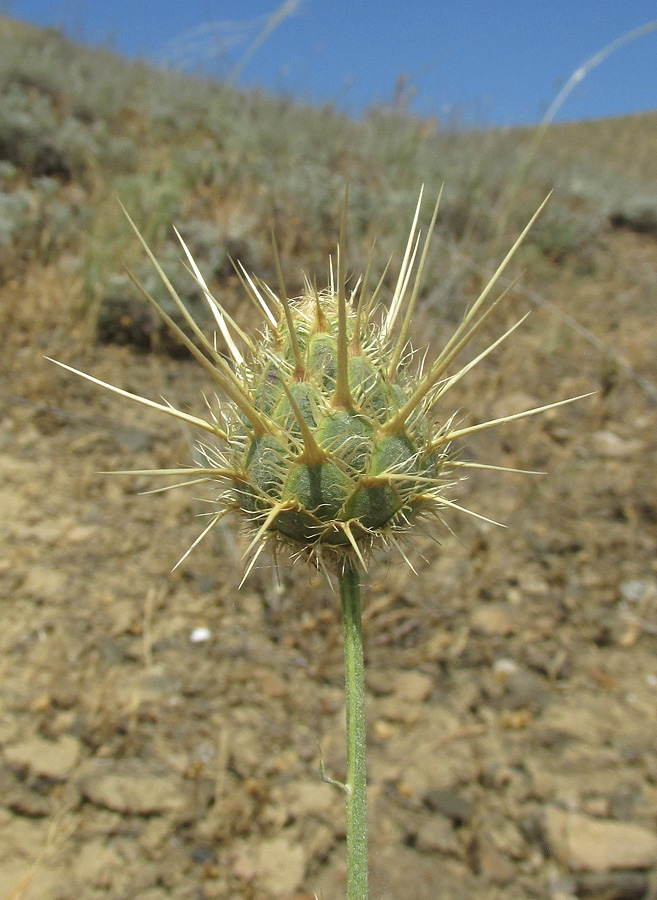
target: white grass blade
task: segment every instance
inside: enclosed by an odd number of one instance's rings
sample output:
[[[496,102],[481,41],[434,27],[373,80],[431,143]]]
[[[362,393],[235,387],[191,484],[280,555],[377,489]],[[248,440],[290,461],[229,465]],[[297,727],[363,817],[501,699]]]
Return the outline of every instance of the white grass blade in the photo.
[[[238,265],[252,293],[252,295],[259,305],[272,328],[276,331],[278,327],[275,317],[266,303],[253,280],[240,261],[236,264]]]
[[[453,467],[472,469],[494,471],[527,475],[532,475],[543,476],[549,473],[545,471],[531,470],[527,470],[511,467],[464,461],[454,460],[448,464]]]
[[[193,475],[213,476],[227,478],[239,477],[239,473],[229,469],[223,469],[219,467],[201,467],[191,466],[188,467],[161,469],[114,470],[100,473],[109,475],[148,476],[157,475],[162,476]]]
[[[443,352],[449,349],[461,336],[463,332],[472,320],[487,298],[520,246],[550,198],[552,192],[549,192],[529,221],[504,258],[463,320],[446,346]]]
[[[74,368],[49,357],[44,357],[64,369],[73,373],[120,396],[134,401],[144,406],[163,412],[189,424],[202,429],[226,440],[226,436],[217,427],[199,418],[183,412],[173,407],[158,403],[114,386]]]
[[[245,571],[238,587],[238,590],[241,589],[246,580],[250,574],[256,562],[264,550],[266,546],[264,542],[259,545],[257,550],[250,561]]]
[[[397,283],[383,329],[383,337],[385,341],[389,338],[400,308],[403,298],[403,292],[402,287],[407,277],[409,259],[415,239],[415,235],[424,192],[424,185],[422,185],[404,256],[398,278]]]
[[[342,529],[359,560],[364,571],[367,572],[367,566],[365,561],[354,537],[348,522],[341,524]]]
[[[417,576],[418,572],[412,564],[400,543],[393,534],[388,534],[387,537],[391,544],[393,544],[404,560],[413,573]]]
[[[485,522],[499,527],[506,528],[507,526],[490,518],[461,506],[443,497],[440,497],[440,503],[475,518]]]
[[[196,547],[209,533],[215,526],[230,510],[228,507],[215,514],[207,526],[193,542],[188,549],[174,566],[172,572],[176,570],[185,560]]]
[[[597,392],[589,392],[582,395],[566,399],[518,413],[488,421],[475,425],[445,433],[431,443],[429,450],[434,451],[437,447],[464,436],[470,434],[505,423],[529,417],[562,406],[584,399],[596,393]]]
[[[510,336],[516,329],[522,325],[529,315],[527,312],[523,317],[498,338],[483,351],[466,365],[459,371],[445,381],[438,391],[433,402],[435,403],[439,399],[464,376],[475,367]]]
[[[177,228],[174,227],[174,231],[179,240],[186,255],[193,274],[202,291],[234,361],[238,365],[243,364],[244,360],[242,355],[227,327],[223,311],[211,293],[192,255]]]

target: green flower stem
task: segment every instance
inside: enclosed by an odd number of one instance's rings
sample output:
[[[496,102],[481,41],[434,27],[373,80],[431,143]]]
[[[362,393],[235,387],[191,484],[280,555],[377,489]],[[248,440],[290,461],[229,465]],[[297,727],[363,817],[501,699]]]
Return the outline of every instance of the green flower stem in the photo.
[[[345,786],[347,817],[347,853],[348,879],[347,900],[368,900],[368,862],[367,837],[365,688],[360,596],[360,578],[355,564],[347,561],[344,571],[339,577],[344,637],[347,739],[347,777]]]

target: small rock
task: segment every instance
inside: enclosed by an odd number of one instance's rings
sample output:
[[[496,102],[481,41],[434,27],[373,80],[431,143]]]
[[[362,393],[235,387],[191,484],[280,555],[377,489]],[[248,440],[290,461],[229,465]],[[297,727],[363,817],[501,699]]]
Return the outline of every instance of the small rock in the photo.
[[[450,790],[432,789],[425,794],[424,801],[429,809],[442,815],[458,826],[470,823],[473,813],[473,805],[471,801],[462,795]]]
[[[254,729],[244,727],[231,736],[230,754],[231,764],[241,778],[248,778],[253,776],[262,762],[262,751]]]
[[[631,820],[633,814],[641,793],[639,785],[635,783],[626,782],[618,785],[609,798],[608,804],[610,817],[614,819],[623,820]]]
[[[257,857],[257,866],[259,879],[269,892],[276,897],[287,898],[297,890],[303,881],[305,870],[305,855],[304,850],[300,845],[291,843],[286,838],[275,838],[261,842],[258,848]]]
[[[649,234],[657,234],[657,198],[643,194],[637,197],[630,196],[617,203],[609,210],[608,217],[611,225],[615,228],[624,228],[638,233]]]
[[[43,867],[35,865],[26,870],[25,858],[3,859],[0,869],[0,896],[5,900],[13,900],[18,897],[22,900],[40,900],[47,897],[72,897],[69,891],[71,880],[70,867],[58,865],[55,861],[51,861],[47,867]]]
[[[125,599],[114,602],[108,607],[107,612],[112,621],[111,628],[111,634],[116,637],[128,633],[135,634],[135,624],[140,613],[138,611],[132,599]]]
[[[60,534],[60,539],[72,544],[77,544],[89,542],[96,534],[99,526],[86,524],[76,524],[66,529],[66,531]]]
[[[108,888],[112,886],[113,875],[118,872],[125,866],[125,862],[117,851],[102,838],[97,838],[81,846],[75,856],[74,868],[76,877],[82,883],[98,888]]]
[[[267,669],[255,673],[259,681],[264,695],[273,699],[285,697],[288,693],[288,685],[282,677],[272,670]]]
[[[643,443],[638,440],[630,440],[622,438],[609,431],[602,430],[594,433],[591,437],[591,445],[593,452],[599,456],[607,458],[624,458],[635,455],[643,449]]]
[[[581,873],[576,880],[576,893],[579,898],[605,898],[605,900],[642,900],[647,894],[649,887],[649,881],[645,874],[637,872],[617,871],[604,873],[590,872]]]
[[[533,712],[541,712],[548,698],[548,689],[543,679],[537,674],[527,671],[520,671],[509,676],[506,682],[506,690],[504,698],[504,705],[511,710],[529,709]]]
[[[17,814],[31,818],[40,818],[48,816],[52,814],[52,804],[50,798],[36,791],[30,790],[22,785],[15,787],[12,791],[8,793],[3,801],[3,805]]]
[[[397,699],[407,702],[416,703],[421,703],[426,701],[432,693],[434,685],[433,680],[430,676],[416,671],[404,671],[399,674],[394,685],[394,693]]]
[[[510,607],[505,604],[488,603],[477,607],[471,614],[471,625],[474,631],[489,637],[503,637],[516,633],[518,627],[517,618],[513,613]]]
[[[216,852],[212,847],[205,844],[201,844],[194,847],[191,852],[191,858],[193,862],[202,865],[208,865],[215,864],[217,860]]]
[[[221,900],[230,894],[226,878],[212,878],[204,878],[202,892],[199,896],[203,900]],[[145,895],[140,895],[140,900],[143,896],[145,900],[151,900]],[[162,900],[168,900],[168,895],[163,895]]]
[[[477,860],[479,871],[486,877],[495,884],[503,886],[512,882],[516,875],[515,867],[509,859],[486,837],[480,837],[477,843]]]
[[[550,867],[548,870],[548,895],[551,900],[577,900],[575,893],[575,884],[574,880],[571,876],[559,871],[555,868]]]
[[[235,842],[232,851],[232,859],[231,872],[233,876],[247,882],[252,881],[257,872],[257,866],[254,860],[252,849],[244,842]]]
[[[164,818],[160,817],[153,817],[143,828],[140,833],[138,841],[140,849],[148,856],[154,856],[164,845],[170,836],[172,826],[170,822]]]
[[[323,861],[327,859],[330,852],[335,842],[335,835],[333,829],[321,823],[306,842],[308,853],[311,858]]]
[[[65,593],[66,577],[63,572],[44,566],[32,565],[29,570],[22,587],[23,593],[37,599],[49,601],[59,598]]]
[[[461,849],[456,839],[452,825],[448,819],[441,815],[435,815],[421,827],[417,834],[416,846],[421,852],[428,853],[438,852],[444,855],[461,856]]]
[[[565,699],[561,702],[552,704],[547,708],[541,720],[541,730],[547,734],[551,732],[558,737],[558,742],[577,741],[585,743],[592,742],[598,746],[604,743],[605,730],[606,724],[596,709],[588,709],[584,706]]]
[[[594,818],[630,818],[628,817],[619,817],[615,815],[611,815],[610,804],[609,798],[601,796],[584,797],[580,803],[581,812]]]
[[[475,757],[472,746],[465,741],[455,742],[439,748],[428,746],[409,752],[399,773],[400,780],[413,789],[411,794],[419,798],[425,798],[434,792],[445,792],[449,795],[458,790],[461,785],[471,784],[477,778],[479,771],[479,764]],[[436,811],[444,812],[436,807]]]
[[[617,869],[646,869],[657,864],[657,835],[641,826],[625,822],[593,819],[577,813],[564,811],[550,807],[545,814],[545,836],[548,847],[557,860],[573,871],[605,872]]]
[[[53,741],[37,738],[5,747],[4,755],[9,765],[28,772],[32,775],[43,777],[58,781],[63,781],[67,779],[77,764],[80,756],[80,741],[71,735],[64,735],[57,740]]]
[[[491,411],[491,418],[500,418],[519,413],[536,407],[541,404],[536,398],[521,391],[516,391],[501,397],[493,403]]]
[[[628,604],[633,604],[646,603],[657,599],[657,581],[646,579],[631,579],[620,584],[620,592],[622,600]]]
[[[15,720],[10,721],[7,719],[4,721],[0,721],[0,746],[6,745],[12,742],[17,735],[18,731],[18,727]]]
[[[140,429],[130,428],[119,428],[113,432],[113,436],[122,451],[126,451],[135,453],[139,452],[150,451],[153,445],[153,435]]]
[[[332,813],[335,805],[336,795],[336,789],[320,780],[304,780],[299,782],[294,786],[293,799],[290,805],[296,816],[310,815],[320,818],[324,818]]]
[[[377,741],[386,741],[393,737],[399,730],[399,726],[382,719],[377,719],[372,726],[372,731],[373,735]]]
[[[514,675],[520,671],[518,664],[510,658],[503,657],[495,660],[492,667],[493,674],[496,680],[505,684],[510,676]]]
[[[172,776],[156,775],[128,766],[118,771],[116,763],[110,767],[103,764],[91,764],[80,780],[80,789],[84,797],[96,805],[125,814],[148,815],[167,812],[179,812],[186,805],[186,799],[178,779]]]
[[[293,739],[294,748],[297,755],[302,762],[309,762],[316,759],[318,753],[317,742],[317,738],[314,732],[299,723],[295,728]]]
[[[365,678],[368,692],[376,696],[386,696],[392,694],[394,689],[394,674],[387,670],[370,668],[369,672],[366,668]]]
[[[209,641],[211,637],[211,632],[209,628],[203,626],[199,626],[194,628],[190,634],[189,639],[191,643],[203,643]]]
[[[422,713],[422,709],[419,704],[411,703],[402,700],[394,696],[381,698],[378,703],[376,709],[382,718],[392,722],[401,722],[408,725],[415,724],[419,719]]]

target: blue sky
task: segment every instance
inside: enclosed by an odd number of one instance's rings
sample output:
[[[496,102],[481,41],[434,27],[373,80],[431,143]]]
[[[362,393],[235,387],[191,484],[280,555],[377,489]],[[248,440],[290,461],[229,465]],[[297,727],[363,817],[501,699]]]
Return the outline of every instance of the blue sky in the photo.
[[[405,75],[410,92],[410,109],[418,114],[480,125],[526,124],[538,121],[575,69],[616,38],[657,18],[656,0],[487,0],[297,0],[286,0],[294,8],[250,56],[245,56],[282,0],[111,0],[0,0],[0,11],[36,24],[62,27],[71,37],[88,43],[108,45],[127,56],[139,56],[224,75],[244,63],[237,82],[244,85],[258,85],[312,102],[333,102],[343,111],[357,116],[372,103],[391,103],[398,76]],[[590,118],[657,109],[657,31],[618,50],[587,75],[561,108],[556,120]]]

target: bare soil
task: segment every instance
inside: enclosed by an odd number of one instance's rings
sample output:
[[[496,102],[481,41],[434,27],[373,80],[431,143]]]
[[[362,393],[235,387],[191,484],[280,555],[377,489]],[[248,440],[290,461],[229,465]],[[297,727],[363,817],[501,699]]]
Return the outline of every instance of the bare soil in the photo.
[[[46,351],[124,388],[201,411],[202,374],[194,363],[115,347],[97,347],[57,327],[58,275],[35,265],[20,282],[4,285],[0,301],[6,309],[0,404],[0,602],[0,897],[15,900],[212,900],[336,900],[345,894],[344,808],[340,792],[319,779],[320,752],[329,775],[344,777],[344,702],[339,602],[312,571],[282,568],[280,586],[266,561],[240,589],[243,543],[233,522],[218,529],[172,574],[171,568],[204,526],[202,490],[140,495],[152,481],[101,474],[107,470],[169,466],[188,461],[192,437],[173,422],[124,402],[44,362]],[[519,294],[504,308],[491,337],[530,307],[534,312],[518,333],[455,389],[452,404],[476,421],[593,390],[595,396],[534,419],[483,433],[466,447],[471,459],[546,472],[543,476],[474,472],[462,486],[461,503],[506,524],[504,529],[453,512],[436,545],[421,532],[408,551],[417,576],[394,554],[378,556],[364,591],[368,711],[372,898],[385,900],[656,897],[657,853],[649,842],[657,833],[657,408],[653,390],[657,379],[657,243],[654,237],[618,230],[603,234],[584,268],[577,259],[531,267],[524,284],[594,333],[609,353]],[[438,344],[454,325],[425,309],[421,332]],[[594,825],[612,826],[614,861]],[[565,842],[557,834],[562,821],[572,822]]]

